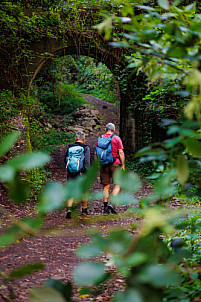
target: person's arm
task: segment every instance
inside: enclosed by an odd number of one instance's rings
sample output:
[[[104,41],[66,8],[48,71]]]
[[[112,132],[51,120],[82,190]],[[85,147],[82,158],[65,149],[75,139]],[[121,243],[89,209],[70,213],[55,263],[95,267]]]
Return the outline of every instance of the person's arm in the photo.
[[[64,158],[65,165],[66,164],[66,160],[68,153],[68,147]]]
[[[87,169],[90,167],[90,148],[87,146],[85,149],[85,155],[84,168]]]
[[[118,150],[121,163],[121,169],[125,170],[125,157],[123,149],[120,149]]]

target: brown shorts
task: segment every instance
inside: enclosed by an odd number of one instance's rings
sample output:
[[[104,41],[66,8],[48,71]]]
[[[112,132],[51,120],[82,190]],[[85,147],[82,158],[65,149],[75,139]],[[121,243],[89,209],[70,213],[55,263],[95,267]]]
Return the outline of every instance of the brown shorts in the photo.
[[[121,166],[117,164],[117,165],[112,164],[110,165],[102,166],[100,172],[100,176],[101,184],[105,185],[112,184],[113,182],[113,175],[116,170],[117,169]]]

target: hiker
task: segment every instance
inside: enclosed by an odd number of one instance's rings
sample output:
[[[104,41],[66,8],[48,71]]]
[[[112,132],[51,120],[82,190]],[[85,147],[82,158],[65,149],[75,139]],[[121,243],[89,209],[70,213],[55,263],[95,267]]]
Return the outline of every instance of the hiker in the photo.
[[[64,160],[66,165],[67,171],[67,181],[72,180],[86,172],[90,165],[90,149],[88,145],[84,144],[85,140],[85,133],[79,130],[76,134],[76,142],[68,145]],[[66,216],[67,220],[71,218],[71,210],[73,203],[73,198],[72,198],[68,200],[68,206]],[[82,214],[84,215],[88,215],[87,204],[87,199],[83,199],[82,202]]]
[[[121,167],[121,169],[125,170],[125,157],[123,149],[123,145],[120,137],[114,134],[115,132],[115,125],[112,123],[108,123],[105,128],[106,133],[98,138],[96,146],[95,158],[96,156],[100,162],[101,167],[100,172],[100,179],[103,186],[103,194],[104,210],[104,214],[108,214],[110,213],[116,214],[116,212],[112,206],[108,204],[110,184],[112,184],[113,180],[113,175],[117,168]],[[113,190],[112,195],[117,196],[120,191],[120,185],[115,185]]]

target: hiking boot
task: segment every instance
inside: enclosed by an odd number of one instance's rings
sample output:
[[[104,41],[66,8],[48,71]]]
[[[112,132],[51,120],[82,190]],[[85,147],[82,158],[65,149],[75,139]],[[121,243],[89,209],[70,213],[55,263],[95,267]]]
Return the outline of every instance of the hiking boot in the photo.
[[[110,212],[108,206],[106,207],[104,207],[104,214],[109,214]]]
[[[66,215],[66,219],[71,219],[72,218],[71,215],[71,211],[67,211]]]
[[[113,214],[117,214],[117,213],[113,207],[114,206],[109,205],[108,207],[109,211]]]
[[[81,215],[89,215],[88,209],[86,208],[82,208]]]
[[[111,214],[109,213],[113,214],[117,214],[117,213],[111,205],[110,205],[106,207],[104,207],[104,214]]]

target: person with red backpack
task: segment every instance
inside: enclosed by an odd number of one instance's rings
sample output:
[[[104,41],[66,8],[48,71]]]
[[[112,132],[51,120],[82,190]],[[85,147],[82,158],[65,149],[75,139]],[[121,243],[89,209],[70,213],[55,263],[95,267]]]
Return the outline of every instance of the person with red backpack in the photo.
[[[84,143],[85,141],[85,133],[79,130],[76,134],[76,142],[69,144],[65,155],[64,161],[66,165],[67,171],[67,181],[72,180],[79,176],[83,175],[89,167],[90,165],[90,150],[89,146]],[[66,218],[69,219],[71,218],[71,210],[73,203],[73,198],[72,198],[68,200],[68,207],[66,215]],[[88,214],[87,207],[87,199],[83,199],[85,200],[82,200],[82,212],[83,216]]]
[[[108,205],[109,193],[110,186],[113,181],[113,175],[117,168],[121,167],[121,169],[125,170],[125,157],[123,149],[123,145],[120,137],[114,134],[115,132],[115,125],[112,123],[108,123],[106,126],[106,133],[99,137],[96,144],[96,149],[95,156],[99,161],[101,166],[100,173],[100,179],[103,186],[103,194],[104,210],[104,214],[108,214],[111,213],[116,214],[116,212],[112,206]],[[112,194],[116,197],[120,191],[120,185],[115,185]]]

